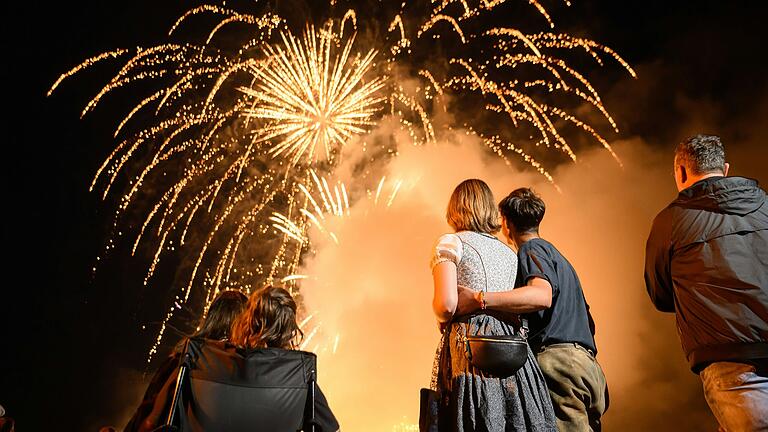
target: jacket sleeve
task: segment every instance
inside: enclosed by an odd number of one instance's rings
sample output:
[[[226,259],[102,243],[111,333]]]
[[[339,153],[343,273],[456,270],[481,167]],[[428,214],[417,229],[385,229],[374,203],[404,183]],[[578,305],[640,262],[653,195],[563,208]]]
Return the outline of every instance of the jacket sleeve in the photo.
[[[167,381],[173,376],[174,381],[177,374],[180,355],[179,351],[172,354],[161,363],[147,388],[143,399],[133,416],[123,430],[123,432],[135,432],[140,430],[144,421],[150,415],[154,408],[155,402]]]
[[[315,423],[319,428],[319,432],[337,432],[340,428],[338,422],[330,408],[324,395],[319,386],[316,387],[315,412]],[[309,427],[307,430],[311,430]]]
[[[675,312],[674,298],[670,266],[671,262],[671,236],[672,226],[669,213],[664,211],[655,218],[646,246],[644,278],[648,294],[656,309],[662,312]]]

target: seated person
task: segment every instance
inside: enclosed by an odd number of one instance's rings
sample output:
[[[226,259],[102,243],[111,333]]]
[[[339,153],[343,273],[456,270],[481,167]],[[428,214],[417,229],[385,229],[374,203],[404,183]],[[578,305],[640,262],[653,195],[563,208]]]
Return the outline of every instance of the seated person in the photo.
[[[212,302],[207,313],[200,322],[199,329],[190,337],[217,340],[228,340],[230,336],[230,330],[235,319],[243,310],[248,299],[241,291],[227,290],[221,292]],[[167,359],[163,361],[150,382],[140,405],[124,429],[124,432],[133,432],[138,431],[142,423],[148,416],[152,410],[159,392],[171,376],[175,379],[183,344],[181,342]],[[153,429],[155,424],[146,424],[145,428]],[[167,411],[170,407],[164,407]]]
[[[316,377],[316,358],[314,354],[294,349],[302,336],[296,320],[296,303],[289,293],[281,288],[268,286],[254,292],[249,299],[245,310],[233,323],[231,341],[190,340],[185,350],[188,372],[182,383],[181,399],[177,407],[182,431],[213,431],[224,430],[233,432],[258,430],[294,432],[298,430],[325,432],[337,431],[339,426],[320,389],[310,384]],[[172,399],[174,378],[167,381],[162,393]],[[156,408],[166,403],[156,403],[152,415],[156,418],[168,417],[168,411],[161,411]]]

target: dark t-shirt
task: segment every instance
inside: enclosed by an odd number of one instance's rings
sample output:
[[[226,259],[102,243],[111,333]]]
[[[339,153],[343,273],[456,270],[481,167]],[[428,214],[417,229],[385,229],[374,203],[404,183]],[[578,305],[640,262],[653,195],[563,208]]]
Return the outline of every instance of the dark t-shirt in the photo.
[[[548,281],[552,287],[552,304],[550,308],[527,315],[530,329],[529,342],[535,353],[543,346],[559,343],[577,343],[597,353],[594,337],[594,324],[577,275],[573,267],[560,252],[549,242],[540,238],[535,238],[523,244],[518,251],[518,263],[517,286],[524,286],[532,277],[539,277]]]

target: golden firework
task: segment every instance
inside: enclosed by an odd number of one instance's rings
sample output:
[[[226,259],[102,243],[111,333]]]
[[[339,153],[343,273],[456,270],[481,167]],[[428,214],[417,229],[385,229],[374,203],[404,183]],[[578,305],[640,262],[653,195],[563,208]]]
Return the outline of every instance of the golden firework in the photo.
[[[385,86],[385,78],[378,76],[364,83],[364,78],[371,71],[376,53],[373,49],[362,55],[351,57],[355,35],[347,39],[342,48],[337,49],[337,37],[328,26],[320,32],[316,32],[314,26],[309,26],[301,39],[288,32],[281,33],[282,44],[264,46],[267,60],[251,66],[255,84],[250,87],[240,87],[241,91],[251,98],[250,107],[242,111],[250,119],[256,119],[259,126],[254,130],[255,143],[271,143],[270,153],[275,156],[285,156],[294,164],[305,158],[310,164],[317,156],[315,150],[318,146],[324,149],[326,159],[330,159],[333,151],[347,142],[353,135],[365,133],[368,127],[373,125],[372,117],[379,109],[384,99],[376,93]]]

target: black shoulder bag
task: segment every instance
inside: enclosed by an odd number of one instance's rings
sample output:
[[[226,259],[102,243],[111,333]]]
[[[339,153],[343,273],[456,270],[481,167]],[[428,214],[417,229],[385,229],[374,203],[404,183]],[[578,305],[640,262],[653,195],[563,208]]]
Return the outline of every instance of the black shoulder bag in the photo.
[[[528,358],[528,345],[527,338],[528,326],[527,319],[521,317],[521,327],[514,335],[484,335],[468,336],[469,321],[465,326],[466,350],[470,364],[484,372],[494,376],[505,378],[515,374],[526,362]]]

